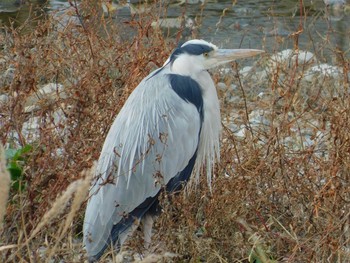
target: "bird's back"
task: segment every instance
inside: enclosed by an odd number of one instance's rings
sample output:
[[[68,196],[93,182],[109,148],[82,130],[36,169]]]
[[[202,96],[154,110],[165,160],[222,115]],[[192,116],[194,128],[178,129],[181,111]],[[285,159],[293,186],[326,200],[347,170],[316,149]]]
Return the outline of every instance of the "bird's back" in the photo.
[[[203,115],[199,106],[204,102],[193,101],[196,92],[200,92],[199,88],[188,79],[178,78],[164,71],[151,74],[140,83],[130,96],[116,118],[106,138],[98,164],[96,172],[96,178],[90,192],[90,197],[87,207],[84,224],[84,242],[89,256],[99,256],[111,242],[111,238],[117,240],[120,233],[132,224],[135,219],[141,217],[153,205],[162,186],[166,186],[170,182],[170,188],[175,189],[178,180],[187,180],[192,171],[195,161]],[[176,89],[176,85],[179,81],[193,90],[188,93]]]

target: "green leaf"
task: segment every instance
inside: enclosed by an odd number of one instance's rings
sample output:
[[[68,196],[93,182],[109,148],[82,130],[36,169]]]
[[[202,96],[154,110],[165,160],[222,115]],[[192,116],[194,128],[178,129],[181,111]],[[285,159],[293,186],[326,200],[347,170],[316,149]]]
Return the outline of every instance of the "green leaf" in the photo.
[[[25,156],[24,155],[32,150],[32,146],[30,145],[25,145],[25,146],[19,149],[18,149],[13,158],[14,161],[19,160],[23,160]]]
[[[14,149],[10,148],[5,151],[5,155],[8,163],[7,166],[8,171],[10,172],[12,184],[12,188],[17,191],[21,190],[23,186],[23,168],[26,157],[26,154],[30,152],[33,148],[31,145],[25,145],[25,146],[19,149]]]
[[[12,188],[15,190],[19,191],[20,189],[20,180],[21,182],[23,178],[23,171],[20,167],[15,164],[17,163],[11,163],[11,164],[8,168],[8,170],[10,173],[12,184]]]

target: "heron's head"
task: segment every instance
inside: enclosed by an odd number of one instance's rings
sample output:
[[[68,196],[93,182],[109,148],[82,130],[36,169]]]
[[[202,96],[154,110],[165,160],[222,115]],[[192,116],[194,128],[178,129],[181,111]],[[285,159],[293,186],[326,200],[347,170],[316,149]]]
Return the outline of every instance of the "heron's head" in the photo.
[[[212,43],[207,42],[203,40],[190,40],[185,43],[181,46],[176,49],[175,50],[165,64],[170,64],[173,71],[179,74],[187,75],[191,75],[201,71],[205,70],[236,60],[236,59],[249,57],[257,55],[265,51],[260,50],[252,49],[220,49]]]

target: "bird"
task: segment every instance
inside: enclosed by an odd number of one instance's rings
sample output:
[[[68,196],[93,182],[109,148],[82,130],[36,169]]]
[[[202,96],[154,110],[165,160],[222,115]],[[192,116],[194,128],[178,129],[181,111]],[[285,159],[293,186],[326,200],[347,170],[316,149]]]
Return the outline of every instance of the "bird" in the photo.
[[[258,55],[264,51],[256,49],[220,49],[213,44],[201,39],[192,39],[177,47],[162,66],[146,76],[132,92],[117,115],[106,137],[96,168],[89,192],[89,197],[86,208],[83,226],[83,240],[89,262],[97,262],[108,247],[113,246],[118,253],[126,240],[137,228],[140,222],[143,226],[145,247],[150,246],[152,227],[155,216],[159,214],[159,195],[164,191],[171,193],[180,192],[192,176],[198,182],[201,169],[206,173],[208,184],[211,185],[214,163],[219,160],[219,144],[221,125],[219,102],[214,82],[207,70],[238,59]]]

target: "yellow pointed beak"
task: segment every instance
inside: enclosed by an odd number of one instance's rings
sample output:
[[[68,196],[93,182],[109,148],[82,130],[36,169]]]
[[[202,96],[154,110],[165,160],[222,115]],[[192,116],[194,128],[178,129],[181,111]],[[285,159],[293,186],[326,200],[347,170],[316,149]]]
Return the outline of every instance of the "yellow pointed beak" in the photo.
[[[253,49],[219,49],[214,53],[213,58],[215,59],[221,64],[236,60],[237,59],[246,58],[258,55],[265,52],[263,50]]]

